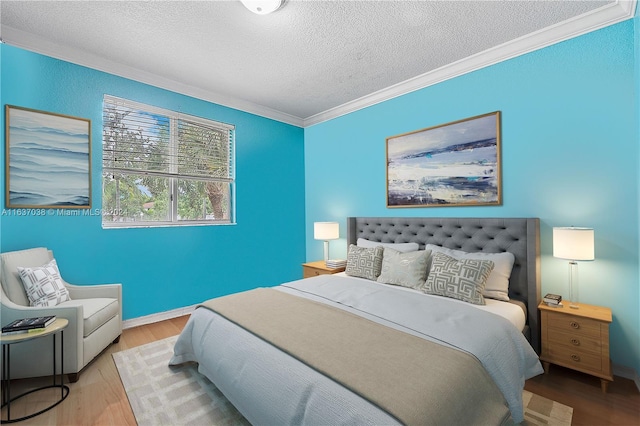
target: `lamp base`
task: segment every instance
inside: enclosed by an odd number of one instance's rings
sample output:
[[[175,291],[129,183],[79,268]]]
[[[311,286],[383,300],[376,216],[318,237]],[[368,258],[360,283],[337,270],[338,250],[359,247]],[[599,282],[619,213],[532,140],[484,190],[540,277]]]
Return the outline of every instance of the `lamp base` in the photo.
[[[577,286],[578,278],[578,264],[574,261],[570,261],[569,264],[569,299],[570,297],[569,306],[572,309],[579,309],[578,302],[578,290]]]

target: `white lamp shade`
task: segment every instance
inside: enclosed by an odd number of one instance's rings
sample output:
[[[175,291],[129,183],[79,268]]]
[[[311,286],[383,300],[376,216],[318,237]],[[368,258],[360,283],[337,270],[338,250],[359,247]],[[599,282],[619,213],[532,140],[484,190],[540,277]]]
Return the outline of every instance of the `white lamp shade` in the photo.
[[[257,14],[264,15],[271,13],[277,10],[281,7],[284,2],[283,0],[241,0],[242,4],[248,9],[252,12]]]
[[[327,241],[328,240],[339,239],[339,224],[336,222],[314,222],[314,239]]]
[[[553,256],[559,258],[576,261],[595,260],[594,249],[594,230],[590,228],[562,227],[553,227]]]

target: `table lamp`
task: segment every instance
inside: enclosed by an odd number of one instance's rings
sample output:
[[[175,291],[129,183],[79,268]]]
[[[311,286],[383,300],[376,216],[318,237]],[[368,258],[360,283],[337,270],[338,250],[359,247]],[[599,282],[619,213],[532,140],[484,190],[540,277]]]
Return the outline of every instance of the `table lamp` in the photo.
[[[579,309],[578,302],[577,286],[578,276],[578,266],[577,261],[589,261],[595,259],[594,252],[594,230],[590,228],[566,227],[553,227],[553,256],[557,258],[565,259],[569,260],[569,307],[575,309]]]
[[[314,239],[324,241],[324,257],[325,263],[329,258],[329,240],[338,239],[339,237],[339,224],[336,222],[314,222]]]

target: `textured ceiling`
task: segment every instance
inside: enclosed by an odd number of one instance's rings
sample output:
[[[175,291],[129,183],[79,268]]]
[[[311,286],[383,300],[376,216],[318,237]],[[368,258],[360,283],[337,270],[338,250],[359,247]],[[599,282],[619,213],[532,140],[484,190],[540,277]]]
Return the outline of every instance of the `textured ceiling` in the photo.
[[[252,14],[238,1],[19,1],[2,0],[1,5],[1,36],[7,43],[209,100],[301,125],[313,118],[374,93],[465,59],[492,48],[574,18],[619,3],[610,1],[304,1],[289,0],[278,12],[264,16]]]

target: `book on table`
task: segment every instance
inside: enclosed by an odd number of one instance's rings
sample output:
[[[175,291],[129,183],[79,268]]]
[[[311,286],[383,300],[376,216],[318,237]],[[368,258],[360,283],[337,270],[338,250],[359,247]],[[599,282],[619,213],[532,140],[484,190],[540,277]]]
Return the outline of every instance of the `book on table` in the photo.
[[[562,300],[562,296],[555,294],[549,293],[544,296],[543,301],[548,304],[560,304]]]
[[[13,321],[2,328],[2,334],[9,334],[24,333],[32,331],[39,331],[45,328],[56,320],[56,316],[51,316],[44,316],[27,318],[19,319]]]
[[[325,262],[326,266],[329,268],[334,269],[344,267],[346,267],[346,260],[338,259],[330,259]]]

